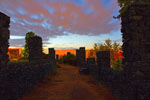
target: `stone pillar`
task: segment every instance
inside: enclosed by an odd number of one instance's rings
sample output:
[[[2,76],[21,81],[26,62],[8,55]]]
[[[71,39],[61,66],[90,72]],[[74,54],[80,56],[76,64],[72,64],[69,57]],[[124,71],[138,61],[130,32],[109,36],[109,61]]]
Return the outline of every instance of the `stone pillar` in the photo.
[[[97,63],[99,67],[105,67],[110,68],[110,51],[99,51],[96,53],[97,59]]]
[[[33,36],[35,37],[30,37],[29,40],[29,61],[37,61],[42,59],[42,38],[38,36]]]
[[[93,64],[95,64],[95,58],[94,57],[92,58],[87,58],[87,63],[88,65]]]
[[[85,47],[80,47],[79,51],[80,49],[80,55],[79,53],[80,58],[79,58],[81,62],[85,62],[85,57],[86,59],[85,55],[86,57]]]
[[[127,91],[119,97],[123,97],[118,100],[149,100],[149,97],[150,95],[147,90],[149,89],[146,87],[150,87],[150,81],[149,83],[150,77],[150,4],[131,4],[126,10],[121,17],[122,22],[121,23],[122,27],[121,28],[123,43],[122,47],[124,59],[123,57],[123,65],[126,75],[126,88],[120,90],[125,91]],[[125,85],[121,86],[124,87]],[[126,97],[127,98],[122,98],[124,97]]]
[[[49,57],[50,61],[55,61],[55,52],[54,48],[49,48]]]
[[[96,65],[95,62],[95,58],[94,57],[92,58],[87,58],[87,68],[89,69],[89,73],[93,76],[93,72],[95,75],[95,68],[97,68],[92,66]]]
[[[79,50],[76,50],[77,64],[77,66],[81,66],[80,67],[84,66],[86,62],[85,63],[86,59],[85,61],[86,56],[85,58],[86,52],[85,51],[85,47],[80,47]]]
[[[59,55],[57,53],[56,58],[57,63],[59,60]]]
[[[77,66],[80,66],[79,56],[80,52],[77,48],[76,51],[76,56]]]
[[[86,68],[87,67],[85,57],[86,53],[85,55],[85,47],[80,47],[79,51],[80,49],[79,55],[80,67],[82,67]]]
[[[135,4],[130,6],[129,6],[127,10],[123,15],[121,18],[122,22],[121,24],[122,24],[121,32],[124,34],[122,34],[123,42],[123,47],[122,45],[123,55],[124,56],[123,61],[124,69],[129,72],[134,71],[140,70],[147,73],[148,69],[150,69],[150,4]],[[150,73],[150,70],[149,71]]]
[[[9,60],[9,58],[7,54],[8,52],[9,42],[8,42],[10,35],[9,27],[10,21],[10,17],[9,17],[6,15],[0,12],[0,69],[6,67],[7,64]]]

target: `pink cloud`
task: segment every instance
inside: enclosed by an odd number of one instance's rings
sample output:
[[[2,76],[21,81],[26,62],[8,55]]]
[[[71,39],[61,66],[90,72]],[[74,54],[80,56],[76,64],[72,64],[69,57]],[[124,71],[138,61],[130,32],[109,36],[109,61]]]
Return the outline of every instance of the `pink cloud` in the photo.
[[[10,30],[11,28],[11,34],[22,35],[23,35],[30,30],[32,30],[38,34],[38,35],[43,36],[42,38],[46,39],[47,37],[51,37],[55,36],[64,35],[63,32],[65,31],[69,32],[73,34],[88,35],[94,35],[105,34],[109,33],[114,30],[117,30],[119,27],[119,21],[117,21],[112,24],[107,24],[114,18],[110,15],[115,12],[118,7],[117,0],[112,0],[109,4],[110,7],[106,9],[105,5],[99,4],[105,0],[84,0],[86,1],[84,5],[82,6],[76,5],[73,0],[66,0],[66,2],[59,2],[63,0],[56,0],[56,2],[53,2],[41,0],[1,0],[4,2],[0,2],[0,10],[2,6],[3,7],[6,7],[1,10],[1,11],[7,14],[12,18],[17,18],[16,22],[12,21],[11,20],[11,25]],[[27,13],[23,15],[18,13],[18,9],[22,8],[23,10]],[[84,12],[89,9],[90,8],[92,9],[88,15]],[[6,10],[9,9],[16,13],[13,15]],[[39,18],[35,19],[31,18],[32,15],[35,15]],[[63,27],[61,28],[63,29],[58,29],[59,26]],[[61,9],[63,8],[64,10]]]

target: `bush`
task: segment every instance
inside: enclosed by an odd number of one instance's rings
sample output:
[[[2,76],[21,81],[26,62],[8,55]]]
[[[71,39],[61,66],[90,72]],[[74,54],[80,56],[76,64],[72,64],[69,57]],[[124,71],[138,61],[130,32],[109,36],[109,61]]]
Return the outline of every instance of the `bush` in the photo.
[[[10,60],[9,63],[20,63],[29,62],[29,60],[25,57],[21,57],[16,60]]]
[[[122,63],[122,59],[118,59],[112,62],[112,69],[118,71],[122,71],[123,70]]]
[[[72,65],[76,65],[76,56],[70,53],[66,55],[64,55],[64,56],[60,58],[60,63],[63,63]]]

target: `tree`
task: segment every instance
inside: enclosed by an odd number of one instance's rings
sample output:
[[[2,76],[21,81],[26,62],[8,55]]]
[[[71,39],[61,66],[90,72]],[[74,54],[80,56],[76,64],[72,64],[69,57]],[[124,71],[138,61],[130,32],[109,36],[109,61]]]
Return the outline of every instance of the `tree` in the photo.
[[[109,39],[105,40],[105,43],[103,45],[105,48],[105,50],[111,50],[112,48],[112,41]]]
[[[122,63],[122,59],[116,59],[116,60],[112,62],[112,69],[118,71],[119,71],[123,70]]]
[[[120,50],[121,47],[119,43],[115,42],[112,44],[112,48],[113,48],[111,52],[112,53],[111,57],[112,55],[112,61],[113,61],[119,58],[120,55],[118,54]]]
[[[91,49],[89,53],[89,57],[96,57],[96,52],[99,51],[110,51],[111,61],[111,63],[117,59],[119,59],[119,54],[118,54],[120,50],[121,46],[119,43],[115,42],[111,43],[113,42],[109,39],[105,40],[106,41],[102,44],[103,43],[99,44],[94,44],[93,49]]]
[[[95,57],[95,53],[93,49],[91,49],[88,54],[89,59],[91,57]]]
[[[29,38],[35,36],[35,33],[31,32],[29,32],[27,34],[26,32],[25,43],[24,49],[25,48],[23,53],[24,57],[28,58],[29,56],[29,50],[28,46],[29,42]]]

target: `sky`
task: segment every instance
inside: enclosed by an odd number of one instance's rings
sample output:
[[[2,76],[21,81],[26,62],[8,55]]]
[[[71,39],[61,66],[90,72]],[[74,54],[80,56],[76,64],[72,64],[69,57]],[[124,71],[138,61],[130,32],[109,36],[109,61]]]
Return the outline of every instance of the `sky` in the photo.
[[[120,29],[120,20],[116,19],[113,19],[113,16],[117,16],[118,15],[119,7],[117,1],[118,0],[0,0],[0,12],[2,12],[9,16],[11,21],[10,26],[10,37],[9,44],[10,42],[10,47],[23,47],[25,43],[25,37],[26,33],[31,31],[35,33],[37,35],[42,37],[43,43],[43,47],[48,48],[54,47],[56,49],[73,49],[85,46],[88,49],[92,48],[94,43],[102,43],[107,39],[121,43],[122,39]]]

